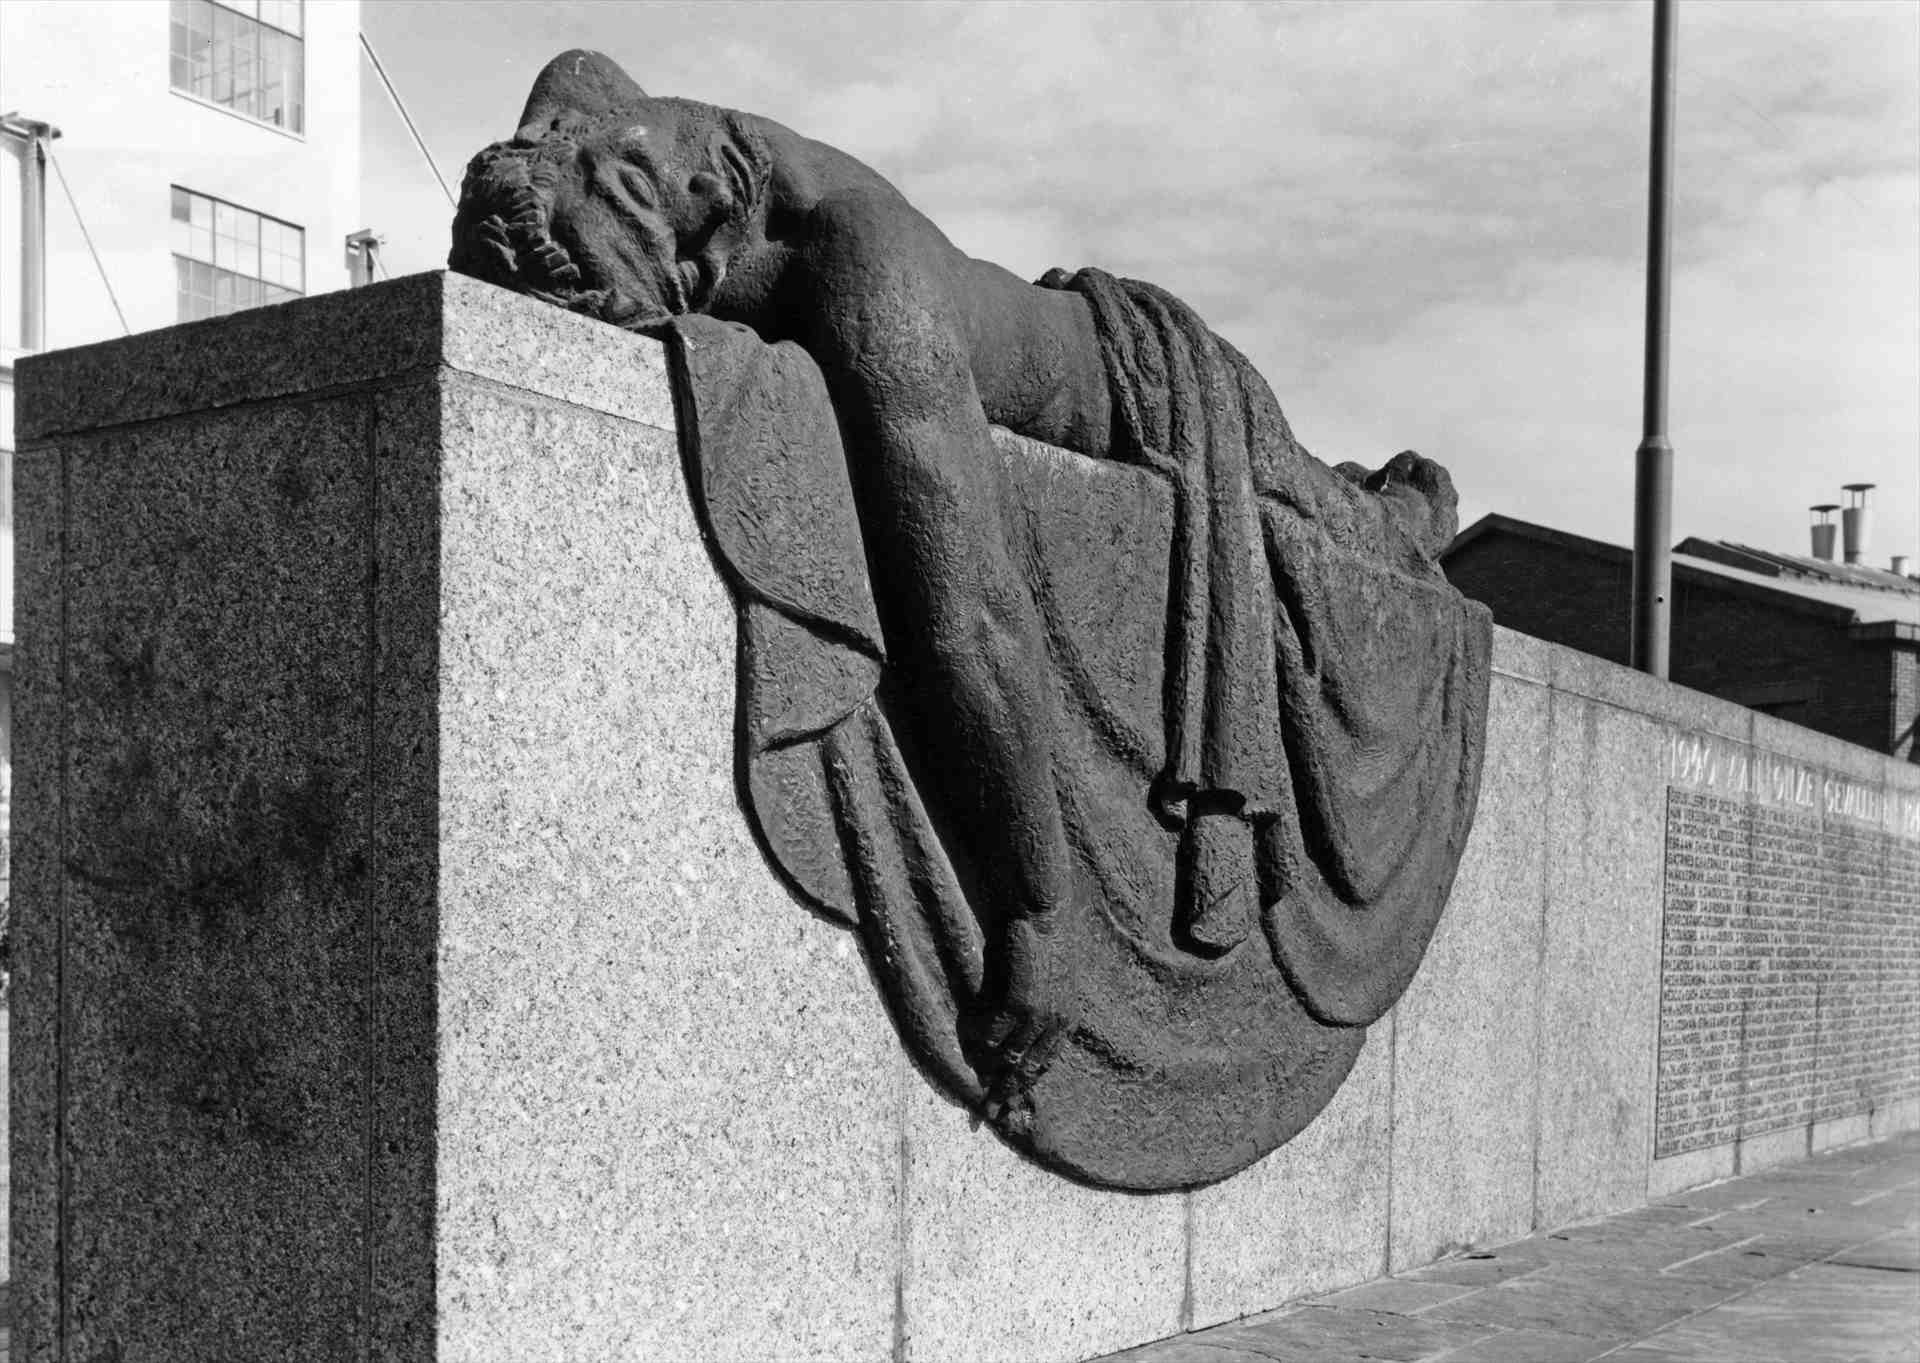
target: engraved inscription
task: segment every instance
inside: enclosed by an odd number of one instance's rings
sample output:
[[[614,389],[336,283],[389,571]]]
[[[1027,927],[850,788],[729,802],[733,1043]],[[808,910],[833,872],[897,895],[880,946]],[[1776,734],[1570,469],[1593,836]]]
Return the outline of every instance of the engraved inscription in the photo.
[[[1656,1157],[1725,1142],[1737,1135],[1740,1103],[1739,1062],[1744,1040],[1744,957],[1745,865],[1751,841],[1751,810],[1744,806],[1672,789],[1668,798],[1659,1052],[1656,1095]]]
[[[1661,1158],[1803,1123],[1863,1112],[1920,1090],[1920,847],[1907,822],[1915,800],[1764,755],[1692,737],[1675,740],[1666,824],[1666,871],[1654,1155]]]
[[[1672,784],[1771,806],[1784,806],[1873,825],[1894,836],[1920,840],[1920,793],[1889,792],[1851,778],[1747,748],[1708,734],[1676,733],[1670,743],[1669,779]]]

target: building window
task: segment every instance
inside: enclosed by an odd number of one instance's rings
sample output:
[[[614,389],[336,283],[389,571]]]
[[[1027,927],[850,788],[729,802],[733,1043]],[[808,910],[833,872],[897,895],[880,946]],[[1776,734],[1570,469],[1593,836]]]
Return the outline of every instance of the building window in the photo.
[[[172,188],[172,245],[176,271],[178,320],[185,321],[227,314],[245,308],[280,302],[301,295],[304,285],[304,232],[301,228],[177,186]]]
[[[297,133],[304,132],[303,0],[171,0],[170,73],[173,88],[255,119]]]

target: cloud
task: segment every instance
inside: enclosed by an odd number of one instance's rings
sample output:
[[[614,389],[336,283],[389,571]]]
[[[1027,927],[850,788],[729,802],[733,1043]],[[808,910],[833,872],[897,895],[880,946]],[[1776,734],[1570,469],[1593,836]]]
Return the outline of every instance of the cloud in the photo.
[[[1410,444],[1451,462],[1469,505],[1624,541],[1638,428],[1650,28],[1644,3],[1085,4],[498,6],[460,38],[483,58],[446,81],[447,53],[397,29],[444,13],[368,0],[365,17],[391,69],[415,64],[416,115],[458,159],[503,130],[540,61],[565,45],[597,46],[625,60],[647,88],[749,108],[847,148],[887,174],[964,248],[1032,276],[1050,265],[1100,264],[1180,292],[1264,369],[1305,440],[1332,455],[1379,458]],[[1888,549],[1920,546],[1920,71],[1920,7],[1903,4],[1697,2],[1681,6],[1673,403],[1680,530],[1797,548],[1805,501],[1824,499],[1844,476],[1881,482],[1881,540]]]
[[[1910,227],[1920,213],[1912,178],[1883,176],[1773,189],[1751,202],[1742,218],[1710,228],[1675,279],[1671,408],[1677,529],[1792,550],[1802,547],[1807,504],[1836,499],[1841,481],[1879,482],[1882,531],[1876,557],[1906,549],[1920,492],[1920,335],[1915,335],[1920,266]],[[1302,438],[1325,457],[1378,459],[1409,443],[1450,465],[1471,515],[1498,509],[1623,544],[1630,539],[1633,451],[1639,439],[1642,279],[1637,262],[1588,258],[1528,262],[1496,294],[1452,298],[1409,315],[1385,337],[1334,356],[1287,402]],[[1285,348],[1257,330],[1242,338],[1252,354]]]

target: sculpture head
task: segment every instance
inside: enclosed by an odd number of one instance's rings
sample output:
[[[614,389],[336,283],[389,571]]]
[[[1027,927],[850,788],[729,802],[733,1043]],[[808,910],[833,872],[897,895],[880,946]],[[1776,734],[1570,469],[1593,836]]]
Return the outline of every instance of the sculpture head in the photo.
[[[652,98],[602,54],[574,51],[553,59],[537,78],[513,139],[485,148],[469,163],[453,228],[449,267],[630,328],[707,307],[740,260],[763,243],[764,204],[773,164],[765,139],[747,116],[693,101]]]

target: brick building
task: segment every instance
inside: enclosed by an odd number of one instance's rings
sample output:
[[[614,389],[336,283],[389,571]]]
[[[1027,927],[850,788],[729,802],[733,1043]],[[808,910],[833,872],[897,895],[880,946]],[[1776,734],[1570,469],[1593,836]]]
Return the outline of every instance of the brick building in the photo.
[[[1920,581],[1886,569],[1762,551],[1728,543],[1689,539],[1677,546],[1673,555],[1670,674],[1673,681],[1871,748],[1920,763]],[[1488,515],[1460,533],[1442,559],[1449,578],[1467,595],[1487,603],[1502,626],[1619,662],[1628,663],[1632,564],[1629,549],[1500,515]]]

